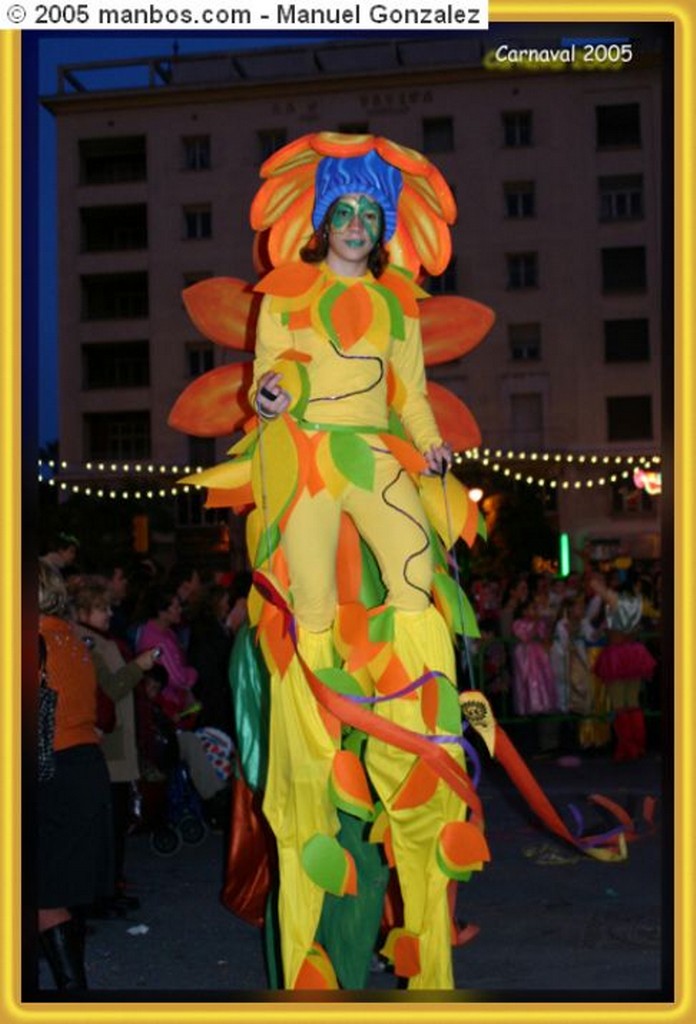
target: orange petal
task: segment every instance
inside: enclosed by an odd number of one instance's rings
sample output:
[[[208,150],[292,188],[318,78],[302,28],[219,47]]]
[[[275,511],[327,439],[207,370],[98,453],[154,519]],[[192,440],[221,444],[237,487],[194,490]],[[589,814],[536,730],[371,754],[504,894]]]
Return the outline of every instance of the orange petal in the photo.
[[[419,941],[418,936],[402,935],[396,940],[394,947],[394,973],[399,977],[413,977],[421,972]]]
[[[268,178],[257,192],[251,205],[250,216],[251,227],[255,230],[262,230],[272,225],[289,207],[297,199],[308,189],[312,190],[315,171],[314,165],[299,165],[283,174]]]
[[[207,492],[205,504],[205,508],[223,508],[228,507],[236,510],[253,504],[253,496],[250,482],[241,487],[228,489],[216,488],[210,488]]]
[[[404,179],[408,184],[409,188],[418,193],[429,207],[434,215],[441,218],[448,224],[452,224],[456,218],[456,205],[450,189],[442,175],[431,165],[431,170],[427,177],[406,175]]]
[[[393,811],[420,806],[427,802],[433,796],[439,780],[437,775],[425,761],[417,760],[400,788],[392,806]]]
[[[431,164],[427,177],[427,181],[438,199],[442,212],[444,218],[448,224],[452,224],[456,220],[457,214],[457,207],[455,198],[449,185],[444,177],[437,167]]]
[[[268,253],[273,266],[277,266],[297,259],[301,247],[307,243],[313,232],[311,221],[311,216],[313,205],[313,190],[297,199],[280,219],[271,228],[268,243]]]
[[[450,863],[464,866],[470,864],[491,861],[491,855],[487,842],[481,830],[469,822],[460,821],[447,823],[440,832],[439,841],[443,854]]]
[[[469,498],[467,493],[468,507],[468,514],[463,528],[460,535],[469,548],[472,546],[477,536],[479,516],[478,510],[478,506]]]
[[[254,291],[280,297],[289,297],[293,298],[301,295],[305,292],[314,284],[321,273],[317,267],[303,262],[299,261],[276,267],[264,276],[254,287]]]
[[[313,496],[325,488],[325,483],[318,466],[316,455],[317,449],[322,440],[322,435],[318,433],[313,436],[310,435],[308,439],[311,453],[309,458],[309,462],[306,486],[310,494]]]
[[[414,248],[424,268],[432,275],[441,274],[446,268],[451,258],[451,237],[449,228],[443,218],[435,214],[429,206],[415,190],[404,184],[399,205],[399,209],[402,225],[410,236]]]
[[[310,328],[312,324],[311,308],[307,308],[302,310],[290,312],[288,322],[289,330],[300,330]]]
[[[392,434],[380,434],[380,439],[389,449],[403,468],[410,473],[419,473],[424,470],[426,464],[424,456],[410,443]]]
[[[253,351],[255,343],[255,322],[254,297],[251,285],[242,280],[228,277],[217,277],[204,280],[185,289],[181,294],[189,316],[197,328],[203,335],[221,345],[238,350]]]
[[[397,221],[397,229],[387,245],[391,260],[395,265],[407,269],[415,278],[421,270],[421,260],[414,246],[409,233],[401,223]]]
[[[374,136],[369,134],[356,134],[347,136],[343,133],[321,132],[312,136],[311,143],[314,150],[322,156],[328,156],[341,158],[362,156],[374,149],[376,140]]]
[[[481,435],[478,425],[469,409],[452,391],[430,380],[427,384],[427,395],[439,429],[443,437],[456,450],[464,450],[476,447],[481,443]]]
[[[457,359],[473,349],[483,341],[495,322],[495,315],[492,309],[472,300],[456,296],[445,295],[430,297],[420,304],[421,327],[425,365],[434,365]]]
[[[182,432],[202,437],[213,437],[233,433],[253,412],[246,396],[252,381],[252,363],[245,363],[221,366],[204,374],[189,384],[176,401],[169,414],[168,425]]]
[[[330,313],[331,321],[337,333],[342,348],[350,348],[364,335],[373,318],[373,306],[366,289],[361,285],[355,285],[342,293],[332,305]]]
[[[317,156],[311,144],[314,134],[309,133],[294,140],[273,153],[262,165],[259,174],[263,178],[286,172],[299,165],[310,162],[317,162]]]
[[[401,661],[396,655],[392,655],[387,663],[386,667],[375,682],[376,688],[382,696],[397,692],[408,686],[411,680]],[[417,699],[417,694],[415,691],[408,694],[405,699]]]
[[[302,962],[293,987],[296,990],[337,990],[339,986],[332,964],[326,952],[322,946],[315,942]]]
[[[284,675],[294,654],[294,646],[287,630],[283,614],[277,609],[265,602],[259,627],[259,640],[266,659],[271,665],[275,665],[280,675]]]
[[[419,313],[418,298],[426,298],[428,294],[418,287],[415,282],[394,269],[388,267],[379,278],[379,283],[392,291],[399,301],[406,316],[417,317]]]
[[[362,559],[360,549],[360,540],[358,532],[352,520],[347,514],[341,513],[336,562],[337,576],[338,604],[343,605],[359,601],[362,571]]]
[[[430,161],[423,155],[417,151],[394,142],[384,137],[377,137],[375,141],[375,148],[381,157],[387,162],[406,173],[418,175],[426,175],[431,166]]]

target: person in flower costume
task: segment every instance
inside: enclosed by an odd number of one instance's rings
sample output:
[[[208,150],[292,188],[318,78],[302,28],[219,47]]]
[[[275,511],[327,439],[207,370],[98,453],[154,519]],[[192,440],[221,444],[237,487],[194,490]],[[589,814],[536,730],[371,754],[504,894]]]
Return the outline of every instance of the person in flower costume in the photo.
[[[248,510],[247,546],[254,573],[249,615],[270,676],[269,752],[263,809],[276,838],[280,879],[278,911],[285,988],[348,988],[356,977],[342,965],[342,943],[362,942],[365,978],[380,915],[361,928],[348,908],[325,923],[327,892],[347,908],[372,884],[381,900],[384,886],[364,844],[395,866],[403,900],[403,923],[392,929],[382,950],[412,989],[452,989],[452,881],[467,879],[489,859],[479,800],[466,768],[461,715],[479,731],[492,754],[499,733],[482,694],[457,692],[453,638],[478,633],[467,597],[448,572],[448,551],[460,537],[471,544],[483,523],[465,488],[450,472],[452,449],[478,445],[479,431],[466,406],[444,389],[426,384],[424,363],[457,358],[483,340],[495,319],[488,308],[459,297],[428,298],[416,280],[443,271],[451,256],[450,231],[457,210],[450,190],[438,170],[423,156],[379,136],[318,133],[296,140],[267,159],[251,210],[259,269],[268,271],[253,288],[231,278],[201,282],[184,292],[187,309],[202,332],[225,346],[254,351],[253,365],[222,366],[190,385],[171,410],[171,425],[208,437],[243,427],[245,436],[230,450],[232,459],[186,480],[209,488],[208,504]]]

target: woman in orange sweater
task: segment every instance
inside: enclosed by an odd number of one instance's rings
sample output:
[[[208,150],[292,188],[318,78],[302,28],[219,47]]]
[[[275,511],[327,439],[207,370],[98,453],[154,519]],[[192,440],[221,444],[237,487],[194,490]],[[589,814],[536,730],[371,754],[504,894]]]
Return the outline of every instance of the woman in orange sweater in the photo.
[[[111,876],[111,813],[109,778],[96,727],[96,675],[92,657],[67,618],[67,591],[61,578],[40,562],[39,569],[39,630],[45,644],[47,684],[57,692],[54,745],[55,772],[51,780],[39,782],[38,811],[38,935],[59,991],[79,991],[87,988],[84,964],[84,934],[72,910],[109,896]]]

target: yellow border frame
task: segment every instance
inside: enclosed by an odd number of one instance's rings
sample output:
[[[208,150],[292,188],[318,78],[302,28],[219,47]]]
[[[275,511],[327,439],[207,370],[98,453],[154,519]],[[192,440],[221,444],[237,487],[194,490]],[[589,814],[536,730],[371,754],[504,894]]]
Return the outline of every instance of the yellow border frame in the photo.
[[[3,605],[0,620],[0,744],[4,766],[0,778],[0,881],[4,898],[0,920],[0,1020],[5,1021],[52,1021],[70,1023],[77,1017],[117,1024],[126,1015],[131,1022],[212,1022],[311,1021],[388,1020],[396,1013],[404,1024],[413,1020],[449,1021],[461,1018],[527,1024],[562,1018],[569,1022],[597,1019],[633,1024],[637,1021],[689,1021],[694,1019],[694,991],[691,965],[696,961],[694,937],[694,880],[690,868],[693,856],[694,747],[690,732],[694,712],[693,599],[694,447],[691,400],[696,382],[689,329],[696,321],[693,289],[696,224],[692,189],[695,169],[693,114],[696,103],[694,83],[694,15],[677,2],[555,2],[551,0],[491,0],[491,21],[668,22],[675,26],[675,166],[677,207],[675,249],[676,352],[675,433],[675,526],[681,571],[675,581],[676,622],[675,739],[677,834],[675,848],[676,894],[675,936],[676,998],[672,1004],[558,1003],[525,1004],[483,1003],[276,1003],[271,1000],[256,1004],[154,1003],[20,1004],[19,877],[19,830],[6,827],[19,810],[20,664],[20,331],[20,57],[20,32],[0,31],[0,278],[3,290],[0,317],[0,449],[4,454],[0,492],[0,563],[4,571]]]

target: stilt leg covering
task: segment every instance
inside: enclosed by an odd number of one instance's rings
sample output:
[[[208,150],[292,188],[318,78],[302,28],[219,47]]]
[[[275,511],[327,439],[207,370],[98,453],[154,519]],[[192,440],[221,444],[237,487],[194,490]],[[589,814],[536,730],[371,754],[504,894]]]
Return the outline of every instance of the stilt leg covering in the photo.
[[[329,839],[339,831],[338,813],[329,796],[329,781],[336,745],[310,691],[298,661],[294,656],[282,677],[274,673],[271,677],[270,751],[267,784],[263,809],[277,839],[280,881],[278,912],[285,987],[292,989],[314,941],[322,909],[325,890],[309,876],[302,862],[302,850],[312,837],[319,835]],[[315,667],[331,665],[335,658],[330,631],[314,634],[299,630],[299,647],[306,662]]]
[[[396,963],[409,978],[409,988],[446,990],[453,987],[451,956],[451,924],[447,896],[448,878],[438,865],[438,846],[443,828],[451,822],[464,822],[467,806],[450,788],[440,781],[426,791],[426,801],[396,808],[397,797],[416,762],[415,756],[370,737],[367,746],[366,765],[390,821],[393,850],[404,904],[404,929],[395,936],[390,946]],[[437,610],[431,607],[421,612],[395,612],[394,649],[410,678],[417,678],[426,669],[444,673],[451,681],[455,674],[453,649],[446,625]],[[425,725],[421,700],[396,699],[377,706],[375,713],[422,734],[432,733]],[[463,753],[457,745],[447,747],[451,756],[463,765]]]

